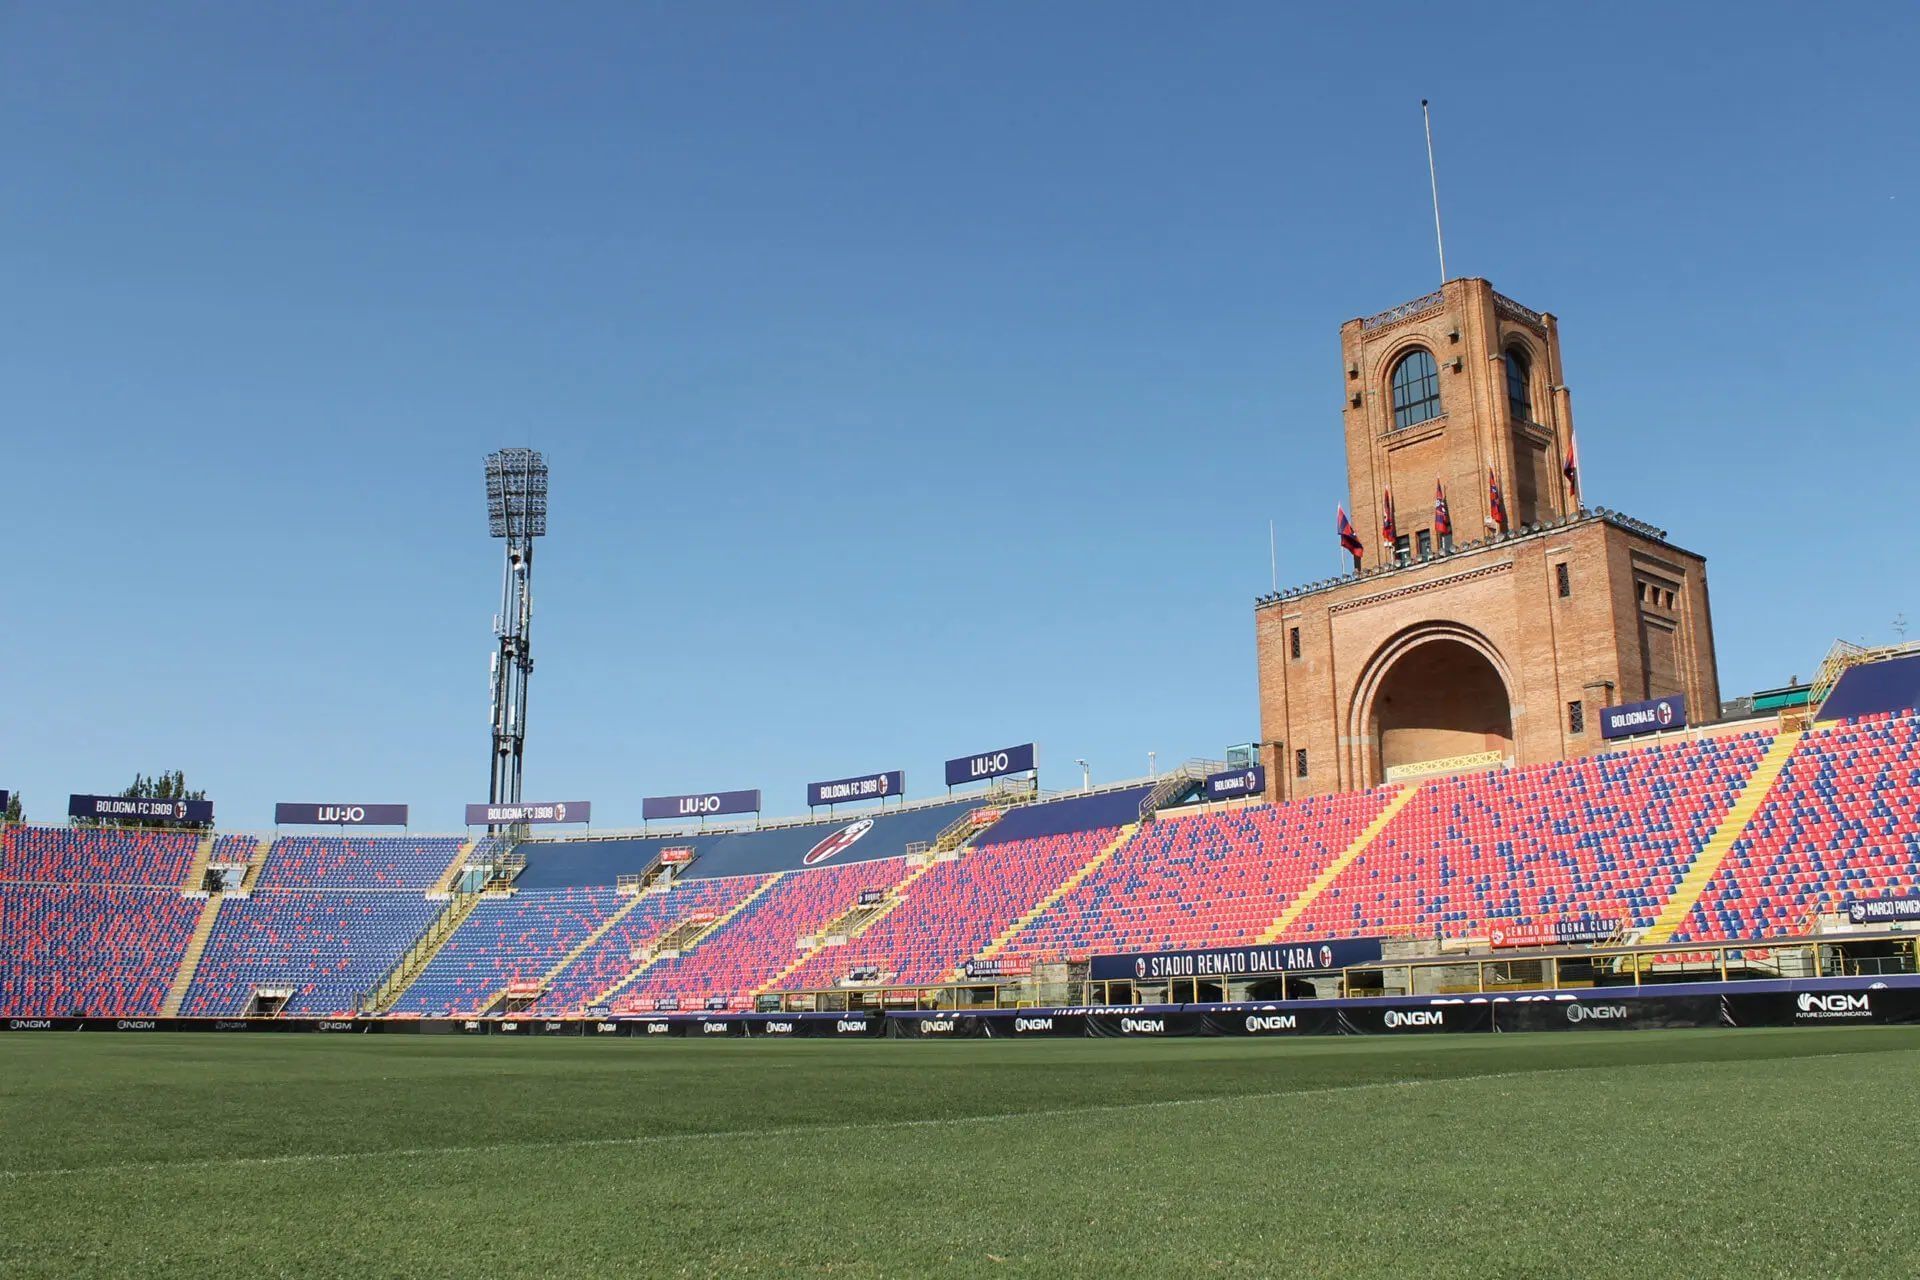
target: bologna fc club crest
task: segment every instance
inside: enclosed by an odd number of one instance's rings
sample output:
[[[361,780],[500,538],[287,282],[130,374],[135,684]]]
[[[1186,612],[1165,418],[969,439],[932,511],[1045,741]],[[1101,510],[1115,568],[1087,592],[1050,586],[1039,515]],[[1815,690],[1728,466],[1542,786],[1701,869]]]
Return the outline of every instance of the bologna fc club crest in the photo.
[[[803,858],[803,866],[813,866],[837,856],[858,841],[871,830],[873,823],[871,819],[862,819],[844,827],[818,842]]]

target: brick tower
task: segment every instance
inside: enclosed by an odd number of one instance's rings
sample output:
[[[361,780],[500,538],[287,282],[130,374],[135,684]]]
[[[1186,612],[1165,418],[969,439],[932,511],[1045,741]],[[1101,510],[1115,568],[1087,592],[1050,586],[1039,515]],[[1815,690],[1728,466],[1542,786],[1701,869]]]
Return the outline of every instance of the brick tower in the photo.
[[[1270,794],[1284,798],[1365,787],[1388,779],[1575,756],[1599,749],[1599,709],[1625,701],[1684,694],[1699,720],[1717,715],[1719,698],[1704,558],[1669,543],[1663,531],[1604,508],[1584,507],[1565,473],[1573,429],[1556,319],[1498,295],[1485,279],[1451,279],[1437,292],[1341,328],[1349,509],[1364,549],[1355,574],[1278,593],[1255,605],[1264,758]],[[1389,545],[1382,525],[1391,493],[1397,538]],[[1451,533],[1440,524],[1436,491],[1444,495]]]

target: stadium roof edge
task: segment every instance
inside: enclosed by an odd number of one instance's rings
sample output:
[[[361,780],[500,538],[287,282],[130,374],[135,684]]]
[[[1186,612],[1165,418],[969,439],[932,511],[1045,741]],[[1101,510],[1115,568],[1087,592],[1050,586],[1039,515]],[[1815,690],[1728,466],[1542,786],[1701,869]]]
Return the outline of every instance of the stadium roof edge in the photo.
[[[768,819],[757,822],[698,827],[654,825],[636,828],[608,828],[575,834],[555,833],[529,837],[530,842],[654,839],[693,839],[826,824],[854,819],[972,802],[984,806],[1015,807],[1074,799],[1084,795],[1099,795],[1151,786],[1168,775],[1141,777],[1096,785],[1087,789],[1035,790],[1030,788],[998,789],[934,796],[883,809],[874,806],[837,808],[833,813]]]

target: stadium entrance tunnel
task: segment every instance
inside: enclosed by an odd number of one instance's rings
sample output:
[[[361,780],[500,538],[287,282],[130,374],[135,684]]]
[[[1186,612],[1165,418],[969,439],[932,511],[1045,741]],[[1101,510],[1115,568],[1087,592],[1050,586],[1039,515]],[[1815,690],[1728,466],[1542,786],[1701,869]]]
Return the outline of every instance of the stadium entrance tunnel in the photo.
[[[1483,638],[1465,628],[1439,627],[1407,633],[1385,646],[1370,665],[1360,689],[1359,719],[1371,749],[1370,782],[1382,781],[1395,771],[1430,762],[1513,754],[1514,734],[1509,685],[1496,651]]]

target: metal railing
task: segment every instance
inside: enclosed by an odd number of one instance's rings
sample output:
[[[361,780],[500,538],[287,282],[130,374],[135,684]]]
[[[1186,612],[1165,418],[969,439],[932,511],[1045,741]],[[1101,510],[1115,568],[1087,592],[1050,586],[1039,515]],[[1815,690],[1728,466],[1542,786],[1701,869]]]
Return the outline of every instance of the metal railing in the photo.
[[[1368,332],[1437,310],[1444,304],[1444,294],[1440,291],[1436,291],[1362,319],[1362,331]]]
[[[359,995],[355,1005],[365,1013],[383,1013],[399,998],[449,937],[465,922],[481,894],[455,892],[446,905],[401,957],[373,987]]]
[[[1226,761],[1195,758],[1182,763],[1161,777],[1153,789],[1141,802],[1139,809],[1140,820],[1143,824],[1154,820],[1154,814],[1179,793],[1206,779],[1210,775],[1227,771]]]
[[[1495,291],[1493,295],[1496,311],[1509,317],[1525,321],[1543,329],[1547,326],[1543,315]]]
[[[1818,715],[1819,709],[1846,670],[1853,667],[1920,652],[1920,640],[1885,646],[1869,647],[1837,639],[1823,660],[1811,683],[1807,705],[1810,717]]]
[[[1456,541],[1448,551],[1436,548],[1425,558],[1413,557],[1404,562],[1397,561],[1257,596],[1256,607],[1263,607],[1311,595],[1331,588],[1365,580],[1382,579],[1423,569],[1476,552],[1534,537],[1544,536],[1573,526],[1595,521],[1603,521],[1669,546],[1667,531],[1609,508],[1587,507],[1557,519],[1533,523],[1505,532],[1465,542]]]

